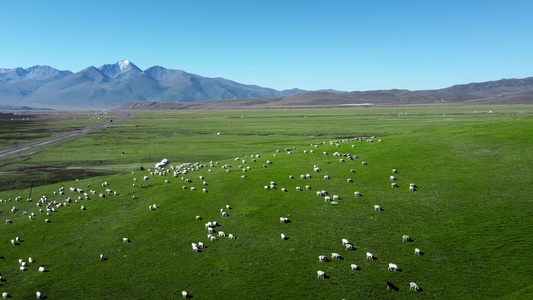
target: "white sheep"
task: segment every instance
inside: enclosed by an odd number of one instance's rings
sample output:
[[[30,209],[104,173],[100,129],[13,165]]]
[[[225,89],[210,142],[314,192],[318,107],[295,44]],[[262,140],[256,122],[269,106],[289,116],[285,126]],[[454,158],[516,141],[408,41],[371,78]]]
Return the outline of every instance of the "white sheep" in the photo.
[[[392,263],[389,263],[388,266],[388,270],[391,271],[398,271],[399,269],[397,265]]]
[[[198,242],[198,248],[203,249],[204,247],[204,243],[202,242]]]
[[[398,187],[397,183],[391,183],[391,187],[393,188],[397,188]]]
[[[330,176],[326,175],[323,177],[325,180],[329,180],[330,178]]]
[[[349,243],[345,245],[346,250],[353,250],[354,249],[353,244],[352,244]]]
[[[11,241],[12,245],[16,245],[16,241],[13,239],[11,239]]]
[[[366,258],[370,260],[374,260],[374,255],[372,253],[368,252],[366,252]]]
[[[334,260],[339,260],[343,258],[339,255],[341,254],[336,253],[332,253],[331,255],[331,259]]]
[[[184,299],[188,298],[188,293],[186,291],[182,291],[182,295]],[[220,133],[216,134],[219,135],[220,135]]]
[[[123,240],[123,243],[129,243],[130,242],[129,238],[124,237],[122,240]]]
[[[104,254],[100,254],[100,261],[104,261],[105,259]]]
[[[36,293],[36,298],[38,299],[42,299],[41,296],[42,298],[42,293],[38,291]]]
[[[351,270],[355,271],[356,270],[358,269],[358,265],[354,264],[351,264]]]
[[[284,217],[280,217],[280,223],[288,223],[289,221],[289,219]]]
[[[10,297],[8,293],[7,292],[3,292],[2,295],[3,299],[6,299]]]
[[[360,192],[356,191],[355,190],[354,195],[357,197],[361,197],[362,195]]]
[[[317,271],[317,279],[324,279],[325,277],[325,272],[323,271]]]
[[[395,181],[396,180],[395,176],[390,176],[390,180]]]
[[[29,263],[33,263],[33,261],[32,257],[29,257],[28,260]]]
[[[419,248],[415,248],[414,253],[414,254],[419,255],[421,255],[421,250]]]
[[[280,235],[282,240],[286,240],[286,238],[285,234],[281,233],[283,234]]]
[[[38,270],[40,272],[45,272],[45,267],[44,266],[40,266]]]
[[[403,235],[402,238],[403,242],[411,242],[412,240],[409,235]]]
[[[236,239],[234,235],[232,234],[228,234],[228,238],[231,239]]]
[[[298,186],[296,188],[297,191],[302,191],[302,188]]]
[[[347,183],[353,183],[353,180],[350,178],[348,178],[347,181]]]
[[[382,210],[380,206],[378,205],[374,205],[374,211],[381,211]]]
[[[414,282],[410,282],[410,290],[419,291],[420,289],[418,285]]]
[[[25,271],[25,266],[20,266],[19,270],[20,268],[20,271]]]
[[[342,242],[343,246],[347,246],[345,245],[350,243],[348,239],[344,239],[343,237]]]
[[[323,255],[321,255],[317,258],[319,258],[319,263],[325,262],[327,261],[327,257]]]
[[[223,237],[227,235],[222,231],[219,231],[218,234],[219,237]]]

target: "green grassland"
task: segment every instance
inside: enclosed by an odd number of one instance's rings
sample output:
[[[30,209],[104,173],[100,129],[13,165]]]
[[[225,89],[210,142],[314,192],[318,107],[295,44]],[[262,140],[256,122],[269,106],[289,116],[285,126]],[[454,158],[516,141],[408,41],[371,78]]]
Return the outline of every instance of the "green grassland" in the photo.
[[[25,173],[18,186],[35,183],[28,203],[29,189],[0,191],[0,221],[0,274],[0,291],[22,299],[34,298],[37,289],[50,299],[174,299],[185,289],[196,299],[357,299],[366,298],[389,299],[424,298],[451,299],[528,299],[532,294],[532,275],[529,265],[533,258],[533,208],[532,204],[533,122],[530,106],[475,107],[463,106],[431,106],[358,109],[136,112],[131,120],[67,141],[45,147],[37,154],[3,163],[0,179]],[[154,164],[166,156],[174,167],[181,163],[194,163],[199,169],[177,177],[152,175]],[[64,203],[67,196],[75,200],[82,194],[69,191],[70,186],[98,192],[86,200],[69,203],[46,216],[35,203],[45,194],[50,202]],[[236,240],[218,236],[218,241],[209,241],[204,223],[215,220],[221,225],[215,230],[235,234]],[[323,189],[342,198],[334,206],[315,194]],[[341,254],[344,260],[319,263],[318,256],[334,252]],[[18,260],[31,257],[36,261],[21,273]],[[208,246],[199,253],[193,252],[190,244],[202,241]],[[356,250],[345,250],[340,239],[350,239]],[[373,143],[348,139],[376,135]],[[334,152],[359,156],[355,160],[334,156]],[[402,272],[387,271],[388,262],[397,264]],[[409,291],[409,282],[417,282],[422,292]],[[392,188],[389,175],[396,175],[398,188]],[[328,279],[315,278],[318,270],[326,271]],[[67,174],[57,183],[52,175],[63,172]],[[119,193],[100,198],[107,188]],[[386,290],[386,281],[394,284],[398,291]],[[366,260],[365,252],[372,252],[378,259]],[[18,235],[22,241],[13,247],[10,241]],[[287,216],[292,222],[283,225],[278,218]],[[277,183],[276,189],[264,189],[272,180]],[[410,235],[413,242],[401,242],[404,234]],[[409,191],[410,182],[418,186],[417,192]],[[54,195],[62,185],[66,195]],[[221,217],[220,208],[227,210],[229,217]],[[44,273],[36,271],[41,264],[49,271]],[[421,248],[423,255],[414,255],[414,248]],[[360,269],[354,272],[349,268],[354,262]],[[148,210],[150,204],[157,204],[158,210]],[[310,174],[313,178],[301,179],[300,174]],[[122,243],[122,237],[128,237],[132,243]],[[36,214],[33,221],[24,212]],[[280,233],[287,234],[288,240],[281,240]],[[372,210],[377,203],[384,211]],[[321,168],[321,172],[312,172],[315,165]],[[495,112],[473,114],[474,110]],[[359,191],[363,197],[354,197],[354,191]],[[102,252],[108,260],[98,260]],[[198,176],[205,176],[206,186]]]

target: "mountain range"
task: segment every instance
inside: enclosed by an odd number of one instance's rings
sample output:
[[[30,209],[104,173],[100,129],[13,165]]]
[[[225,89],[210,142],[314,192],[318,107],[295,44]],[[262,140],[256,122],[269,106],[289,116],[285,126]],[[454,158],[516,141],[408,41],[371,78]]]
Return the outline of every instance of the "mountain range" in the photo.
[[[48,66],[37,66],[26,68],[0,69],[0,109],[24,109],[31,108],[96,110],[117,108],[126,109],[200,109],[296,107],[326,107],[358,105],[391,105],[433,103],[460,103],[465,102],[501,104],[506,103],[533,104],[533,77],[518,79],[504,79],[478,83],[460,84],[441,89],[412,91],[403,89],[343,92],[331,90],[311,91],[296,89],[279,91],[274,89],[252,85],[241,84],[224,78],[209,78],[179,70],[167,69],[160,66],[154,66],[143,71],[128,60],[124,60],[114,64],[106,64],[99,67],[90,66],[78,72],[61,71]]]
[[[69,71],[60,71],[48,66],[36,66],[29,68],[0,69],[0,107],[39,107],[55,109],[111,109],[129,101],[148,101],[185,102],[220,99],[233,99],[267,97],[279,97],[304,92],[298,89],[279,91],[254,85],[246,85],[222,78],[210,78],[177,70],[167,69],[160,66],[154,66],[143,71],[127,59],[114,64],[108,64],[98,67],[90,66],[76,73]]]

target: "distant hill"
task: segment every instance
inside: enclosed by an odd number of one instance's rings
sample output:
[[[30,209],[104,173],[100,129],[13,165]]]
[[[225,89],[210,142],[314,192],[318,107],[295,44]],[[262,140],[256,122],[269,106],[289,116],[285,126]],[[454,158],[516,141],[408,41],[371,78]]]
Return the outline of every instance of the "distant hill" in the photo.
[[[160,66],[154,66],[143,71],[127,60],[109,64],[98,67],[90,66],[78,72],[60,71],[48,66],[36,66],[29,68],[0,69],[0,109],[33,108],[38,107],[56,109],[110,109],[118,107],[122,109],[229,109],[254,108],[323,107],[385,105],[420,104],[426,103],[533,104],[533,77],[521,79],[504,79],[478,83],[460,84],[437,90],[428,90],[412,91],[402,89],[342,92],[332,90],[310,91],[295,89],[280,91],[269,88],[238,83],[224,78],[209,78],[179,70],[166,69]]]
[[[143,71],[128,60],[124,60],[114,64],[103,65],[98,68],[91,66],[76,73],[68,71],[60,71],[47,66],[37,66],[26,69],[19,68],[11,69],[0,69],[0,105],[7,107],[13,106],[46,107],[56,109],[111,109],[129,101],[143,101],[188,102],[221,99],[257,98],[263,97],[267,98],[291,95],[303,91],[298,89],[279,91],[254,85],[246,85],[222,78],[210,78],[185,72],[180,70],[167,69],[160,66],[155,66]]]
[[[240,99],[234,100],[193,102],[189,103],[141,102],[131,102],[120,105],[119,110],[159,110],[200,109],[206,110],[217,109],[249,109],[282,108],[307,108],[330,107],[366,107],[371,106],[443,103],[472,104],[491,104],[495,105],[506,104],[533,104],[533,77],[524,79],[506,79],[481,83],[474,83],[462,85],[455,85],[445,89],[413,91],[396,89],[390,90],[361,91],[343,93],[322,91],[306,92],[288,96],[272,98]]]

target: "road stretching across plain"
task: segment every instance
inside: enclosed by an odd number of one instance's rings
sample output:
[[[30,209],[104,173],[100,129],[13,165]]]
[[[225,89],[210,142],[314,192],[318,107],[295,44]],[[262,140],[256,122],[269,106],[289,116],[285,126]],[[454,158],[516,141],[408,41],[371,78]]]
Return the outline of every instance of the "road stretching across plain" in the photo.
[[[38,142],[27,145],[21,146],[16,148],[0,151],[0,157],[29,149],[47,144],[55,142],[60,140],[78,135],[85,134],[92,131],[113,125],[115,123],[124,121],[131,118],[128,114],[118,111],[113,111],[120,116],[117,120],[112,120],[96,125],[92,126],[73,132]]]

